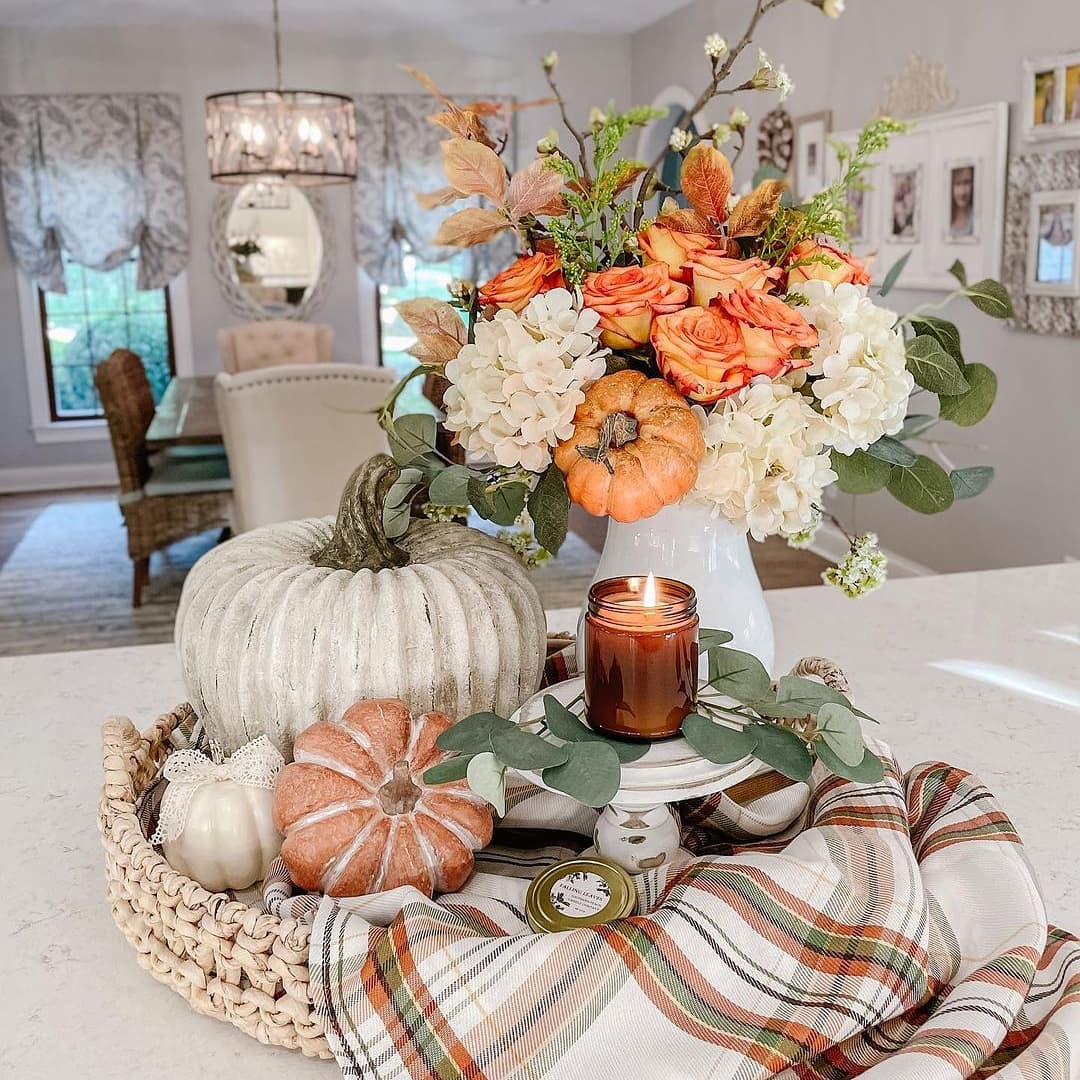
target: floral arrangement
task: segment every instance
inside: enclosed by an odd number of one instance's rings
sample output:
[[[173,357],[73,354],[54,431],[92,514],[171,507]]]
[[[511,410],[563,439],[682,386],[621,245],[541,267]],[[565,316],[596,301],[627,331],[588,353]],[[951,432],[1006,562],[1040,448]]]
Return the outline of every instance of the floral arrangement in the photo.
[[[417,299],[398,308],[417,336],[415,376],[443,376],[444,425],[463,461],[441,450],[433,417],[395,414],[396,392],[380,414],[403,472],[396,497],[403,508],[425,487],[431,507],[471,507],[483,518],[507,527],[530,516],[538,545],[554,554],[565,539],[570,501],[595,514],[631,522],[683,499],[697,500],[758,540],[777,534],[806,545],[825,513],[822,495],[831,484],[854,495],[885,489],[914,511],[936,513],[987,488],[992,467],[954,467],[931,430],[942,421],[970,427],[993,405],[997,378],[983,363],[965,363],[956,326],[930,309],[899,317],[880,304],[904,267],[901,259],[871,296],[869,270],[847,249],[850,192],[865,185],[865,168],[905,125],[884,117],[867,124],[854,147],[837,146],[839,179],[802,205],[793,205],[784,180],[765,176],[740,198],[732,190],[749,120],[741,107],[699,137],[691,131],[692,117],[719,94],[792,90],[786,71],[760,50],[754,71],[738,83],[731,76],[761,17],[787,0],[758,0],[745,34],[731,47],[716,33],[703,42],[710,79],[653,163],[625,159],[618,151],[627,133],[663,115],[649,107],[593,109],[586,127],[574,127],[556,81],[557,54],[544,56],[542,66],[571,144],[565,151],[554,129],[538,142],[536,159],[511,174],[485,126],[483,102],[459,107],[417,72],[444,107],[433,119],[452,135],[442,145],[447,187],[418,197],[428,207],[482,195],[485,204],[463,208],[445,218],[434,242],[462,247],[484,243],[508,229],[517,233],[523,253],[508,268],[482,284],[455,282],[450,300]],[[850,555],[824,577],[854,597],[884,581],[884,560],[869,534],[852,538]],[[1012,313],[1006,291],[993,279],[969,284],[958,262],[956,293],[998,319]],[[663,184],[658,171],[669,149],[682,157],[678,191]],[[830,17],[840,15],[842,2],[808,0]]]

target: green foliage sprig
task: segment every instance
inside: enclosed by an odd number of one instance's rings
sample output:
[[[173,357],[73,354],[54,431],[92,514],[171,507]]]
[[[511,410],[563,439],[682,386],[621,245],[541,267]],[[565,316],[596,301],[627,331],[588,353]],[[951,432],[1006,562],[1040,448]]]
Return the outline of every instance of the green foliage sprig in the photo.
[[[792,780],[807,781],[816,759],[839,776],[865,784],[882,779],[883,761],[865,745],[859,718],[873,719],[854,707],[845,694],[815,680],[788,675],[774,683],[755,656],[727,647],[733,636],[727,631],[701,629],[698,642],[708,657],[709,677],[699,688],[697,710],[685,719],[681,733],[698,753],[713,763],[728,764],[753,756]],[[649,745],[616,739],[586,725],[575,713],[581,694],[566,706],[549,694],[544,696],[544,718],[516,724],[489,711],[466,717],[438,737],[437,746],[456,755],[427,770],[424,782],[438,784],[463,779],[501,814],[505,813],[505,779],[507,768],[540,773],[544,784],[592,807],[605,807],[619,791],[622,765],[642,758]]]

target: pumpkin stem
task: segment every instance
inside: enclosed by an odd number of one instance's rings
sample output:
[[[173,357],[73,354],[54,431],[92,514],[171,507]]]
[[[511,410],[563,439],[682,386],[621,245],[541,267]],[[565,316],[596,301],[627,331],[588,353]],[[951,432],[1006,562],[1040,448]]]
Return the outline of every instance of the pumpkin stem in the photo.
[[[383,524],[383,507],[390,489],[401,473],[397,464],[385,453],[371,458],[353,472],[343,491],[335,525],[330,539],[312,554],[313,565],[356,572],[365,569],[374,571],[405,566],[410,562],[410,554],[388,537]]]
[[[410,773],[410,764],[408,760],[402,759],[395,763],[391,778],[379,789],[379,798],[384,812],[388,815],[395,815],[412,812],[421,794],[421,790],[412,780]]]
[[[598,444],[593,447],[577,447],[578,453],[587,460],[604,465],[609,473],[614,475],[614,468],[609,459],[609,450],[620,448],[638,438],[638,420],[631,415],[621,412],[614,412],[606,416],[598,431]]]

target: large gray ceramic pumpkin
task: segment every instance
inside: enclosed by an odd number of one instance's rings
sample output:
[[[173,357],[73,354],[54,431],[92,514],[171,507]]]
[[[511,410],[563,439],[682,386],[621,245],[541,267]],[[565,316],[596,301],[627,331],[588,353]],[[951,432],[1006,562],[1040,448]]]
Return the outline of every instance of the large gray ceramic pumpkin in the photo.
[[[348,483],[337,519],[310,519],[265,526],[224,543],[198,561],[185,580],[174,633],[189,699],[212,737],[229,753],[261,734],[267,734],[289,758],[295,736],[317,720],[338,719],[350,705],[363,698],[399,698],[414,715],[436,710],[456,719],[481,710],[508,716],[538,687],[543,665],[546,629],[541,599],[512,550],[492,538],[459,524],[414,521],[400,541],[389,541],[382,524],[382,505],[399,469],[382,454],[359,468]]]

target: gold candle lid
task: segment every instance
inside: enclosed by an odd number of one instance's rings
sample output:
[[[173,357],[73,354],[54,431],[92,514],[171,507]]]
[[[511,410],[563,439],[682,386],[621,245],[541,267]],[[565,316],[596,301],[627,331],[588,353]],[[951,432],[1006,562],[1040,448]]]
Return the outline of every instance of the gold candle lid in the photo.
[[[529,924],[537,933],[565,931],[604,923],[633,914],[636,907],[637,893],[632,879],[627,871],[615,863],[597,856],[580,856],[551,865],[533,880],[526,895],[525,908]]]

